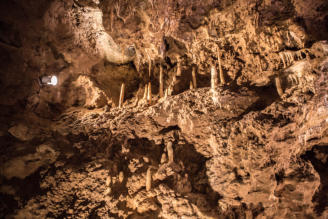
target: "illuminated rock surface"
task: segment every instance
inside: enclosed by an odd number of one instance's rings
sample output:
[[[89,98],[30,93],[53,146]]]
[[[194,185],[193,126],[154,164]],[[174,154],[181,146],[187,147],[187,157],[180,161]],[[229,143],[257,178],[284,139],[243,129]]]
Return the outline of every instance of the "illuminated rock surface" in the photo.
[[[328,218],[328,80],[327,1],[258,1],[168,0],[129,1],[107,0],[31,1],[5,0],[0,3],[0,181],[0,218],[281,218]],[[47,75],[57,75],[59,84],[55,86],[42,85],[38,78]],[[211,89],[211,65],[218,74],[217,88]],[[121,85],[125,83],[123,107],[118,107]],[[159,96],[160,65],[162,70],[164,97]],[[191,77],[194,68],[196,77]]]

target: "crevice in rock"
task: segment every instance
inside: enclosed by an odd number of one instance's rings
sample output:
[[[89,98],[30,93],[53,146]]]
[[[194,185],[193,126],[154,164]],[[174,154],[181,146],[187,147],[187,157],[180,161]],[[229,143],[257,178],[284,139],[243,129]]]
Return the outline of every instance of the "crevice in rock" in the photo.
[[[320,177],[320,185],[317,191],[314,195],[312,199],[312,200],[315,205],[315,212],[319,215],[321,215],[328,205],[328,168],[327,170],[328,164],[328,145],[316,145],[312,147],[312,149],[308,151],[300,157],[303,159],[311,162],[314,168],[318,173]]]
[[[205,215],[212,216],[217,213],[217,215],[219,210],[217,204],[218,200],[222,198],[222,196],[213,190],[209,182],[208,177],[206,173],[206,166],[207,158],[206,158],[195,150],[194,146],[190,144],[186,144],[182,145],[178,144],[175,148],[174,151],[176,162],[182,162],[184,167],[183,173],[182,171],[181,176],[182,178],[187,173],[189,182],[191,183],[191,191],[193,195],[186,194],[190,201],[199,207],[199,208]],[[202,203],[195,199],[194,195],[198,195],[206,200],[206,205],[199,205]],[[179,189],[177,192],[181,192]]]

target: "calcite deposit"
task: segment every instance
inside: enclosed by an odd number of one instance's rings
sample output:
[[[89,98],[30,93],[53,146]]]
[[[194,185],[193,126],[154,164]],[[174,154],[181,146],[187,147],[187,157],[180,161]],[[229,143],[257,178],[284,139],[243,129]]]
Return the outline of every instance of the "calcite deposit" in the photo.
[[[35,1],[1,0],[0,5],[0,211],[0,218],[114,218],[140,219],[145,218],[187,219],[226,218],[328,218],[328,2],[323,0],[202,0],[45,0]],[[57,76],[58,84],[54,86],[42,82],[42,76]]]

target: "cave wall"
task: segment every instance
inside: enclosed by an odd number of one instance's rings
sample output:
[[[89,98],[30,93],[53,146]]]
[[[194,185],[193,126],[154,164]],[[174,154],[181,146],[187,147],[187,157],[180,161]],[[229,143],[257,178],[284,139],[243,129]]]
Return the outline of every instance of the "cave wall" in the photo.
[[[5,0],[0,2],[0,140],[0,217],[35,218],[262,218],[327,218],[328,77],[327,1],[278,0],[224,1],[170,0],[71,0],[33,1]],[[39,84],[39,76],[56,75],[59,81],[58,86],[47,86]],[[218,86],[211,88],[211,69],[220,74]],[[163,69],[164,87],[168,96],[160,98],[160,69]],[[123,108],[118,107],[121,84],[126,86]],[[191,87],[193,69],[195,70],[197,87]],[[147,95],[149,83],[152,96],[147,100]],[[175,157],[170,161],[171,151]]]

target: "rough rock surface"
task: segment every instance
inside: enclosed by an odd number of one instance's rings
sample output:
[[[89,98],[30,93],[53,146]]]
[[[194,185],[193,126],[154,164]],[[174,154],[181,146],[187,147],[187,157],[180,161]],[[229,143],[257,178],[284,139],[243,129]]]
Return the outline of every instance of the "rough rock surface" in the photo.
[[[5,0],[0,3],[0,218],[244,218],[328,218],[328,77],[327,2],[320,0],[311,1],[293,0],[284,1],[256,0],[249,1],[179,0],[175,1],[163,0],[70,0],[34,1]],[[59,81],[57,86],[40,85],[39,76],[56,75]],[[120,87],[124,83],[126,87],[123,106],[119,108]],[[211,89],[211,78],[219,75],[218,84]],[[163,82],[158,81],[162,70]],[[162,85],[164,95],[159,91]]]
[[[265,102],[256,92],[245,89],[232,90],[228,88],[218,88],[214,90],[202,88],[185,92],[167,99],[151,107],[129,105],[122,109],[115,108],[108,112],[106,108],[96,110],[75,109],[64,114],[43,131],[42,140],[46,142],[52,142],[52,147],[38,147],[26,155],[12,158],[4,157],[5,163],[2,167],[2,212],[10,212],[18,218],[24,217],[31,218],[85,217],[116,218],[195,218],[240,217],[301,218],[306,217],[325,218],[327,213],[327,75],[324,70],[320,75],[314,72],[315,79],[313,88],[317,91],[313,94],[303,93],[301,89],[290,89],[282,99],[277,99],[266,106],[258,104]],[[29,189],[35,193],[26,192],[22,179],[35,182]],[[151,190],[146,190],[147,170],[151,169]],[[173,162],[168,161],[168,142],[172,142]],[[19,145],[19,141],[15,140],[12,150],[23,150],[15,145]],[[11,203],[16,203],[18,209],[13,211]],[[22,168],[28,168],[28,171],[20,172]],[[327,61],[323,67],[327,69]],[[48,157],[41,153],[49,153]]]

